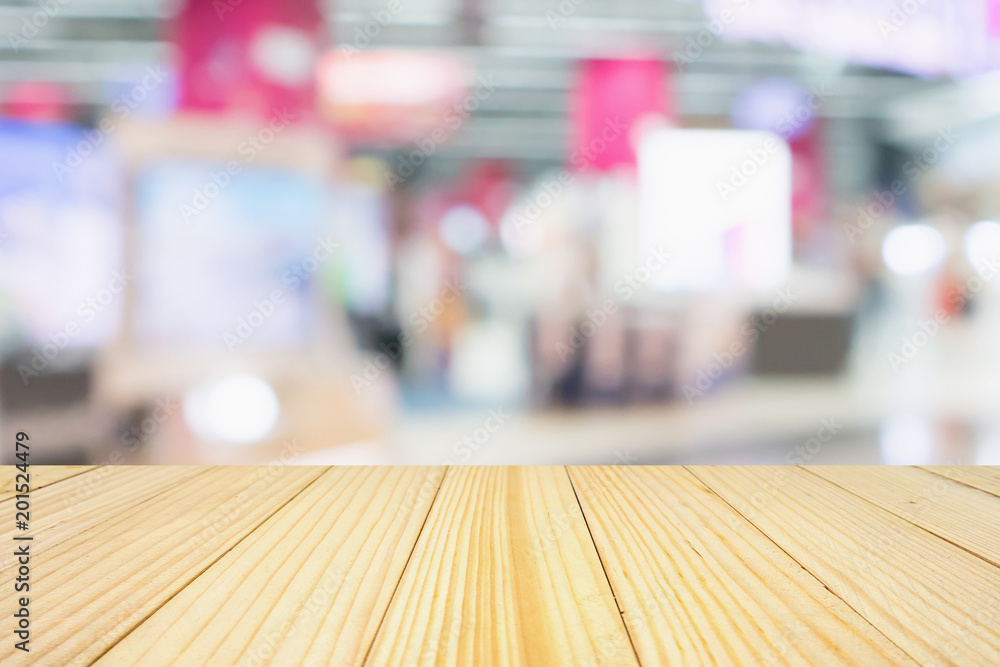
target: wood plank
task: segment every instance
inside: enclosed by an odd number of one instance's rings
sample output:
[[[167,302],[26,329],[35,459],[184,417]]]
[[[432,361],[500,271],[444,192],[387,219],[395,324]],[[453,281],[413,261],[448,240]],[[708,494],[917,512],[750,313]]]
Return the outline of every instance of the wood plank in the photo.
[[[995,565],[1000,566],[1000,498],[925,470],[909,467],[879,468],[863,466],[815,466],[808,470],[902,518],[978,555]]]
[[[97,664],[178,665],[293,664],[354,665],[362,663],[419,533],[445,469],[414,467],[344,467],[331,469],[279,511],[108,652]]]
[[[149,469],[136,466],[101,466],[31,492],[30,529],[27,533],[34,537],[33,555],[38,556],[54,546],[96,524],[109,520],[128,509],[184,481],[207,471],[208,467],[186,467],[164,466],[156,469],[156,474],[151,475]],[[12,545],[14,536],[22,534],[8,522],[0,524],[0,542]],[[0,572],[14,565],[16,559],[13,550],[7,550],[0,561]],[[0,502],[0,516],[14,516],[13,499]]]
[[[129,508],[46,550],[43,557],[32,560],[31,604],[33,623],[32,665],[85,665],[97,658],[323,473],[323,468],[271,466],[215,468],[134,506],[127,498],[121,499]],[[13,568],[0,574],[0,586],[7,591],[13,586]],[[12,642],[1,642],[0,661],[8,659],[16,652]],[[143,468],[150,479],[159,474],[157,467]]]
[[[32,493],[47,486],[83,473],[98,467],[89,465],[71,466],[42,466],[28,465],[30,489]],[[0,466],[0,501],[13,497],[16,493],[16,476],[19,471],[12,465]]]
[[[1000,571],[997,567],[802,468],[696,466],[692,472],[751,521],[785,551],[907,653],[924,664],[1000,665]]]
[[[1000,466],[922,466],[926,470],[987,492],[1000,497]]]
[[[668,467],[590,467],[570,467],[570,474],[642,664],[739,664],[888,665],[917,664],[686,470]]]
[[[451,467],[447,474],[366,662],[373,665],[637,665],[635,654],[564,467]]]

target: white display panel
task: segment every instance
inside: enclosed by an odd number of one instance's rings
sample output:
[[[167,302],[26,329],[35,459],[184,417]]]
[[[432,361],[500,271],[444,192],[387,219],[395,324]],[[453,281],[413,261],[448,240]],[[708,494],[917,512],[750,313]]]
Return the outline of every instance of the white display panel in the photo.
[[[657,292],[719,291],[761,292],[777,288],[788,275],[791,263],[791,154],[785,141],[777,135],[765,132],[726,130],[684,130],[664,129],[647,134],[639,147],[640,256],[644,256],[653,248],[664,248],[672,256],[666,267],[652,274],[648,287]]]

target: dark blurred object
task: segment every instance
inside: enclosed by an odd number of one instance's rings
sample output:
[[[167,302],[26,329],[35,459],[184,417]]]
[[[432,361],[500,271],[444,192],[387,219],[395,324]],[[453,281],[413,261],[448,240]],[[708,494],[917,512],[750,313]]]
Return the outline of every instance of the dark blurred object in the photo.
[[[52,408],[62,407],[86,401],[92,386],[92,368],[86,363],[74,364],[63,369],[51,371],[47,370],[39,374],[30,376],[27,382],[22,379],[19,367],[32,368],[32,354],[41,356],[39,352],[24,351],[12,354],[0,362],[0,398],[4,412],[17,411],[27,411],[43,407]]]
[[[919,192],[917,188],[912,187],[914,158],[912,151],[885,141],[873,141],[875,153],[876,181],[878,191],[883,192],[890,191],[893,195],[893,204],[899,215],[910,218],[917,217],[921,214],[921,205],[919,201]],[[900,192],[900,182],[904,186]]]
[[[638,403],[669,399],[673,393],[677,375],[678,333],[676,319],[672,314],[654,311],[635,311],[634,322],[630,332],[628,362],[630,366],[626,371],[626,376],[629,380],[629,401]]]
[[[36,375],[23,375],[23,368],[32,368],[33,352],[29,351],[12,353],[0,361],[0,419],[4,423],[3,434],[9,437],[18,430],[28,432],[32,439],[32,464],[54,464],[67,465],[93,463],[93,453],[105,448],[113,419],[92,400],[93,366],[89,355],[80,351],[66,350],[60,355],[58,364],[51,363]],[[5,452],[4,460],[11,463],[12,452]],[[22,375],[28,378],[27,383],[22,379]]]
[[[485,0],[461,0],[457,18],[462,45],[475,46],[483,44],[482,34],[484,26],[487,22],[488,8]]]
[[[567,324],[550,326],[555,329],[555,337],[539,328],[547,326],[541,317],[532,330],[532,382],[534,399],[544,405],[576,406],[617,404],[622,405],[664,400],[673,396],[677,370],[677,330],[675,318],[669,313],[622,308],[595,321],[586,318]]]
[[[783,375],[836,375],[843,371],[850,347],[854,314],[792,315],[780,315],[772,324],[759,327],[760,336],[755,345],[751,365],[751,373],[760,376]],[[753,321],[761,321],[759,314]]]
[[[386,354],[394,370],[398,372],[403,368],[406,357],[406,348],[411,340],[398,325],[380,317],[366,316],[349,313],[349,320],[351,328],[359,348],[369,353],[378,354]]]

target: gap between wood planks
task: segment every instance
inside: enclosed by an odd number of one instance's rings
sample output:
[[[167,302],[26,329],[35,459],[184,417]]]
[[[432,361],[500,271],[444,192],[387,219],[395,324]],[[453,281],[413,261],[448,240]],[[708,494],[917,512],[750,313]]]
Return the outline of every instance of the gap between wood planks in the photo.
[[[957,480],[917,467],[900,467],[893,470],[894,484],[876,486],[879,471],[862,467],[829,466],[820,468],[802,467],[805,471],[838,487],[862,499],[996,567],[1000,567],[1000,541],[989,534],[996,519],[991,513],[995,511],[994,496],[976,487],[961,483],[955,484]],[[956,510],[950,504],[942,505],[938,502],[944,494],[958,495],[957,501],[961,501],[961,510]],[[940,483],[941,491],[933,490]]]
[[[29,472],[37,482],[30,484],[31,493],[43,488],[101,467],[92,465],[54,467],[42,466],[29,466]],[[4,477],[9,469],[11,475],[0,484],[0,502],[15,497],[15,482],[18,471],[14,465],[4,465]],[[39,467],[40,471],[32,471],[33,467]]]
[[[839,483],[829,476],[833,473],[815,471],[805,466],[802,471],[815,478],[819,484],[828,484],[849,495],[865,506],[871,508],[873,513],[889,515],[928,535],[932,540],[941,540],[992,566],[997,566],[991,560],[967,546],[970,536],[954,535],[950,538],[941,534],[942,530],[929,528],[930,523],[937,516],[933,513],[922,515],[915,521],[898,510],[894,510],[886,505],[889,501],[884,499],[880,502],[873,501],[870,495],[849,484]],[[903,648],[865,615],[855,607],[824,580],[819,574],[808,567],[787,548],[774,539],[753,520],[737,507],[708,480],[704,479],[699,473],[698,468],[677,467],[687,471],[720,501],[740,516],[748,527],[786,555],[835,597],[861,617],[869,621],[873,630],[885,637],[887,642],[891,643],[912,658],[913,654]],[[591,520],[581,501],[581,492],[570,471],[570,466],[561,466],[567,477],[573,492],[576,505],[580,511],[592,545],[598,557],[602,571],[607,582],[617,610],[624,620],[625,613],[619,594],[611,583],[612,579],[609,573],[609,566],[606,562],[598,545],[591,524]],[[318,475],[264,516],[241,538],[215,557],[196,573],[191,581],[198,579],[217,562],[236,548],[285,507],[296,500],[314,484],[323,477],[323,472]],[[409,567],[421,535],[439,500],[439,496],[453,466],[446,466],[435,489],[427,510],[410,550],[400,575],[395,584],[390,599],[395,597],[403,580],[402,572]],[[933,469],[923,468],[926,472],[971,493],[994,494],[990,496],[995,498],[997,494],[982,488],[988,481],[972,479],[973,483],[955,477],[960,471],[949,474]],[[142,617],[120,637],[116,643],[123,640],[155,614],[184,589],[182,587]],[[638,662],[639,656],[632,630],[627,622],[623,624],[633,652]],[[130,505],[121,511],[140,506],[168,490],[163,489],[137,503]],[[376,636],[381,633],[389,610],[387,605],[376,627]],[[65,482],[75,476],[92,470],[85,468],[71,475],[50,482],[50,484]],[[363,662],[367,661],[375,644],[374,639],[365,650]],[[116,645],[112,643],[93,659],[98,660]],[[331,468],[324,466],[324,473]]]
[[[452,466],[445,466],[440,482],[437,485],[435,491],[416,537],[413,542],[407,559],[400,573],[400,576],[394,587],[392,596],[390,596],[390,602],[395,597],[403,578],[403,574],[409,566],[421,534],[426,526],[428,520],[434,507],[441,489],[444,485],[445,481]],[[386,605],[375,631],[372,641],[368,645],[361,663],[362,665],[366,664],[368,660],[375,643],[374,637],[378,636],[389,610],[390,605]]]
[[[806,566],[783,546],[774,540],[746,515],[715,490],[710,483],[705,480],[690,466],[683,467],[700,481],[718,498],[741,516],[746,522],[750,526],[773,544],[784,553],[794,562],[824,587],[828,591],[861,618],[865,619],[874,631],[880,634],[890,643],[895,646],[910,659],[919,664],[919,661],[907,652],[896,642],[873,623],[832,588],[815,572]]]
[[[769,491],[775,511],[761,513],[736,509],[861,616],[908,654],[923,663],[955,663],[959,654],[966,664],[1000,664],[1000,633],[982,615],[986,609],[997,609],[997,568],[990,560],[941,538],[918,523],[928,524],[955,510],[948,504],[932,504],[929,512],[916,518],[901,515],[899,499],[913,492],[913,484],[905,482],[914,469],[894,468],[892,484],[872,484],[871,476],[885,475],[889,469],[855,468],[860,477],[842,476],[849,491],[824,478],[836,475],[837,468],[822,469],[822,473],[806,469],[790,468],[780,493]],[[763,479],[765,469],[751,467],[716,468],[701,466],[692,471],[720,496],[737,502],[754,496],[754,490],[778,485]],[[952,484],[944,492],[963,490],[960,496],[979,493]],[[969,539],[959,520],[953,539]],[[819,526],[825,524],[827,530],[804,530],[804,525]],[[986,504],[995,505],[995,497]]]
[[[918,466],[922,469],[972,488],[978,489],[995,496],[1000,497],[1000,483],[998,479],[1000,468],[999,466]],[[985,470],[992,471],[992,475],[982,472]]]
[[[629,624],[625,621],[624,611],[621,606],[618,596],[608,574],[606,565],[600,551],[598,548],[585,511],[580,501],[578,489],[574,483],[568,466],[563,466],[564,470],[569,481],[574,493],[574,497],[580,510],[582,516],[593,546],[605,575],[608,586],[611,592],[620,616],[622,616],[623,624],[633,652],[636,658],[637,663],[642,664],[638,654]]]
[[[262,518],[256,524],[253,529],[249,530],[243,537],[235,542],[227,549],[219,554],[217,558],[208,563],[191,578],[192,582],[200,577],[217,562],[247,539],[262,525],[300,495],[323,476],[323,472],[311,480],[284,502],[279,504],[273,511]],[[186,586],[180,588],[164,600],[119,637],[116,641],[102,650],[89,664],[94,664],[118,644],[128,637],[131,633],[140,627],[175,597],[183,591]]]

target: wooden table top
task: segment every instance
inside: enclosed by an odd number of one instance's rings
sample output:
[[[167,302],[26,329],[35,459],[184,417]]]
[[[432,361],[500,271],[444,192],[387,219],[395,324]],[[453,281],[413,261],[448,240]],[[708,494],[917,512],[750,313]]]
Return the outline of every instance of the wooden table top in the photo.
[[[99,665],[583,665],[1000,665],[1000,468],[930,467],[262,467],[31,467],[31,654],[15,650],[9,601],[0,655],[3,664]],[[0,569],[5,600],[12,600],[16,573],[13,468],[5,468],[0,483],[4,538]]]

